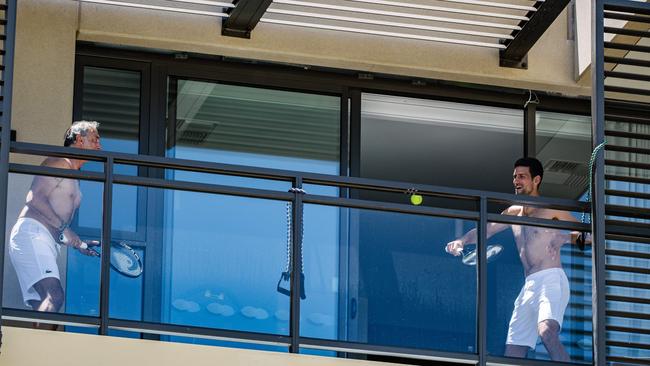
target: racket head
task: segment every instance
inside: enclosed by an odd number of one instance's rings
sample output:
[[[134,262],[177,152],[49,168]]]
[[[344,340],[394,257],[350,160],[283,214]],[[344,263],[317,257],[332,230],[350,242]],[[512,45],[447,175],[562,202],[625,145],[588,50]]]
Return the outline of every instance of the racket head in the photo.
[[[128,277],[137,277],[141,275],[143,271],[143,267],[142,262],[138,254],[124,241],[116,242],[111,246],[110,259],[111,266],[118,272]]]
[[[486,255],[487,259],[488,264],[489,263],[495,260],[500,254],[503,250],[503,246],[499,244],[492,245],[488,245]],[[476,249],[475,249],[462,256],[462,263],[469,266],[475,266],[478,260],[477,253]]]

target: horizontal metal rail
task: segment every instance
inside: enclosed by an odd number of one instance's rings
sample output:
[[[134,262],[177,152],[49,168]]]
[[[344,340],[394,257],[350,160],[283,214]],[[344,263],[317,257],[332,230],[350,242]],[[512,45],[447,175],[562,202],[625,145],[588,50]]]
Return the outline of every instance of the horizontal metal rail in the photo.
[[[609,204],[605,206],[605,215],[628,217],[633,218],[650,219],[650,208],[635,207],[631,206],[613,205]]]
[[[143,166],[155,168],[169,169],[205,173],[237,176],[290,182],[300,176],[305,184],[312,184],[373,191],[404,193],[417,190],[418,194],[425,196],[462,199],[460,200],[478,201],[481,197],[485,197],[491,202],[509,204],[514,204],[579,212],[589,211],[589,203],[572,200],[518,195],[466,189],[363,178],[341,176],[245,166],[172,158],[102,151],[93,151],[38,144],[12,142],[10,151],[17,153],[34,155],[79,158],[95,161],[105,161],[109,156],[113,158],[115,164]]]
[[[142,321],[122,320],[110,318],[108,322],[109,329],[121,330],[139,333],[178,336],[218,340],[242,343],[250,343],[280,346],[288,346],[291,338],[287,335],[281,335],[243,331],[230,330],[164,323],[155,323]]]
[[[650,193],[646,193],[631,191],[613,190],[607,189],[609,190],[605,190],[605,194],[608,196],[624,197],[629,198],[639,199],[642,200],[646,200],[650,199]]]
[[[301,347],[312,349],[327,350],[342,352],[358,353],[397,357],[403,357],[413,359],[419,359],[466,364],[478,364],[478,356],[470,354],[447,352],[408,348],[387,346],[383,346],[345,341],[330,340],[305,337],[300,337],[300,343]]]
[[[617,71],[605,71],[605,77],[606,77],[631,80],[650,81],[650,76],[638,73],[623,72]]]
[[[95,181],[104,181],[105,177],[103,173],[97,172],[91,172],[49,167],[45,166],[39,166],[23,164],[9,163],[9,173],[36,175],[84,180]]]
[[[609,346],[613,346],[629,348],[644,349],[649,349],[650,351],[650,344],[636,343],[631,342],[613,341],[609,341],[609,340],[605,343]],[[650,358],[648,361],[650,362]]]
[[[605,85],[604,90],[607,92],[612,92],[629,94],[642,95],[650,95],[650,90],[637,88],[623,87],[609,85]]]
[[[605,18],[621,20],[644,23],[650,23],[650,17],[630,14],[619,13],[608,11],[606,11],[604,15],[605,15]]]
[[[628,281],[608,280],[607,279],[606,284],[607,286],[620,287],[634,288],[641,289],[650,289],[650,284],[646,283],[632,282]]]
[[[634,154],[639,154],[650,155],[650,149],[626,146],[622,146],[612,145],[608,144],[605,148],[605,150],[610,151],[618,152],[622,152]]]
[[[549,366],[549,361],[531,359],[519,358],[518,359],[503,357],[493,356],[487,355],[487,364],[491,366],[500,365],[525,366]],[[554,366],[575,366],[575,363],[570,363],[557,361],[553,361],[552,364]]]
[[[605,48],[622,50],[640,52],[646,53],[650,53],[650,46],[643,46],[636,44],[630,44],[614,42],[605,42]]]
[[[614,181],[633,183],[648,184],[650,184],[650,178],[634,177],[615,175],[610,174],[606,174],[605,176],[605,180]]]
[[[41,312],[30,310],[22,310],[3,307],[2,309],[3,319],[29,323],[40,322],[50,324],[68,325],[73,326],[98,328],[100,320],[96,317],[61,313]]]
[[[606,253],[609,257],[609,255],[614,256],[618,256],[632,258],[646,259],[650,259],[650,253],[638,252],[626,251],[622,250],[606,249]]]
[[[650,119],[637,116],[632,117],[625,115],[618,114],[609,112],[606,112],[605,117],[608,122],[624,122],[636,124],[650,124]]]
[[[607,361],[613,362],[620,363],[621,366],[628,365],[650,365],[650,359],[644,358],[620,357],[622,356],[608,356]]]
[[[646,31],[630,29],[611,27],[604,27],[604,29],[605,33],[614,34],[633,36],[642,37],[650,37],[650,32]],[[609,62],[607,61],[605,60],[605,62]]]
[[[605,267],[607,271],[612,271],[629,273],[646,274],[650,274],[650,268],[644,268],[627,266],[617,265],[609,265],[609,264]]]
[[[650,67],[650,61],[646,60],[630,58],[625,57],[621,57],[605,56],[603,60],[607,63],[612,63],[630,65],[635,66],[646,67]]]
[[[612,331],[623,332],[637,334],[649,334],[650,336],[650,329],[645,328],[641,328],[627,327],[619,326],[607,325],[605,330]]]
[[[646,304],[650,304],[650,299],[644,298],[626,296],[610,295],[606,295],[606,300],[609,301],[614,301],[630,303]],[[648,329],[648,334],[650,334],[650,329]]]
[[[605,130],[605,135],[607,136],[618,137],[634,139],[645,140],[650,140],[650,134],[646,134],[631,132],[622,131],[610,130]]]
[[[650,169],[650,163],[644,163],[628,161],[616,160],[610,159],[606,159],[605,161],[605,165],[608,166],[615,166],[629,168],[646,170]]]

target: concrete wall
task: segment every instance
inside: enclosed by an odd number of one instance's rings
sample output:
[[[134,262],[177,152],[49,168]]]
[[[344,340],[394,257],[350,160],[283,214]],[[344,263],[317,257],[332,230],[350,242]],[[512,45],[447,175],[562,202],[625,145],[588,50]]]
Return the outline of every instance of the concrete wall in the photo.
[[[236,366],[253,365],[276,366],[368,366],[395,365],[397,364],[291,354],[194,345],[112,337],[108,337],[8,327],[3,327],[3,343],[0,355],[0,365],[23,366],[33,366],[45,363],[49,366],[65,366],[86,365],[103,366],[126,365],[141,365],[172,366],[183,365],[202,366],[223,365]]]

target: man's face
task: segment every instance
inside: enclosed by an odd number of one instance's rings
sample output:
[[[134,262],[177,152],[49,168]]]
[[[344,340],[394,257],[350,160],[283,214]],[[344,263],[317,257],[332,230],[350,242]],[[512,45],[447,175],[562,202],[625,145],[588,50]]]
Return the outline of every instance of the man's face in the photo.
[[[82,149],[99,150],[101,149],[100,138],[99,133],[95,130],[91,130],[87,132],[86,136],[78,135],[77,140],[77,146]]]
[[[528,167],[519,166],[514,169],[513,176],[513,183],[515,191],[515,194],[529,195],[533,194],[537,192],[536,185],[539,184],[540,178],[539,176],[535,177],[534,179],[531,177],[530,168]]]

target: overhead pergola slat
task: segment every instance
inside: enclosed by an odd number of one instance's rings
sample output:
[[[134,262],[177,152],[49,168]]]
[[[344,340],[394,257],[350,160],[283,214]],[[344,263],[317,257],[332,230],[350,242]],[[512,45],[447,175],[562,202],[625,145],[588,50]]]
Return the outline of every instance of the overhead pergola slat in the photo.
[[[514,40],[506,42],[506,49],[500,52],[500,66],[523,68],[527,67],[524,60],[529,51],[566,7],[570,0],[547,0],[547,1],[535,4],[537,11],[529,13],[530,21],[521,23],[521,30],[517,32],[513,32]]]
[[[192,14],[213,16],[222,18],[221,35],[248,39],[260,22],[269,24],[327,31],[353,33],[369,36],[398,38],[426,42],[435,42],[475,47],[492,48],[500,51],[500,65],[514,67],[526,67],[525,58],[528,52],[564,9],[570,0],[436,0],[435,4],[410,0],[202,0],[105,0],[77,0],[88,3],[118,5],[142,9],[172,11]]]
[[[274,0],[236,0],[232,3],[236,6],[229,11],[229,17],[222,22],[222,35],[245,38],[250,38],[252,30],[253,30],[268,8],[273,1]]]

